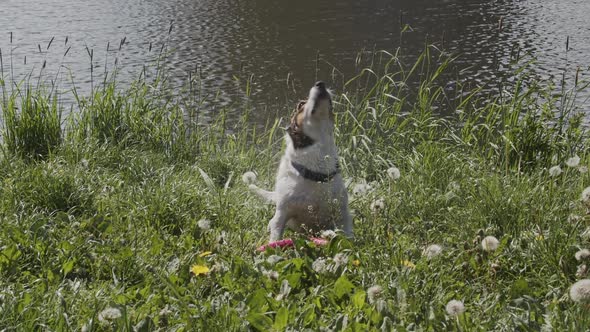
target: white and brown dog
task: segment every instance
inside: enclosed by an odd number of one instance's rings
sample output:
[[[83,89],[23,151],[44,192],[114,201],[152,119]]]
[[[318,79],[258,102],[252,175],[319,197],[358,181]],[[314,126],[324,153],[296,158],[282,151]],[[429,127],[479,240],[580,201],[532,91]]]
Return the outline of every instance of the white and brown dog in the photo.
[[[276,204],[276,211],[268,226],[270,233],[270,241],[276,241],[282,238],[286,226],[298,232],[315,232],[325,230],[342,230],[346,236],[352,237],[352,220],[348,208],[348,194],[340,172],[337,149],[334,137],[334,115],[331,95],[323,82],[317,82],[311,89],[307,100],[299,102],[286,134],[286,149],[278,170],[274,192],[264,190],[250,184],[251,189],[263,198]]]

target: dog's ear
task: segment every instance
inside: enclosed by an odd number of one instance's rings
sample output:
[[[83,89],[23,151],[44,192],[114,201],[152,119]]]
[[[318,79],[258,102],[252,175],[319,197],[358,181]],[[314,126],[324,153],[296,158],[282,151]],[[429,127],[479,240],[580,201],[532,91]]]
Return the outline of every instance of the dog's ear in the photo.
[[[292,140],[295,149],[302,148],[312,145],[314,142],[312,139],[304,134],[302,126],[304,114],[304,108],[307,100],[302,100],[298,102],[297,107],[291,120],[290,126],[287,129],[287,131]]]
[[[295,128],[300,128],[302,124],[303,120],[304,113],[303,113],[305,105],[307,102],[307,100],[300,100],[297,104],[297,106],[293,116],[291,120],[291,125],[297,127]]]

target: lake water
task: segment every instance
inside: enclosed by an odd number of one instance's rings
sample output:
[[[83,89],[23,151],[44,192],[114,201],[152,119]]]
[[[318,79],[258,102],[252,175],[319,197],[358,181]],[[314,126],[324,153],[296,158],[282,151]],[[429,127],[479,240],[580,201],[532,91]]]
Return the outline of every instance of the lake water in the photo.
[[[359,69],[355,61],[359,51],[378,49],[400,52],[409,63],[419,55],[427,41],[458,56],[451,76],[472,84],[493,88],[516,50],[523,56],[528,53],[537,58],[532,70],[538,78],[559,81],[564,73],[567,80],[572,81],[579,67],[579,79],[587,79],[590,68],[590,0],[481,1],[477,0],[355,0],[326,1],[306,0],[281,2],[266,0],[75,0],[0,0],[0,47],[2,54],[4,76],[18,81],[30,73],[33,83],[41,73],[46,84],[56,79],[64,90],[73,82],[81,92],[87,92],[100,81],[101,74],[114,68],[115,58],[120,71],[118,76],[123,86],[138,76],[145,64],[155,60],[165,44],[170,54],[167,60],[175,85],[187,81],[189,73],[200,72],[203,95],[218,95],[219,103],[203,112],[216,112],[221,105],[234,105],[244,98],[245,80],[251,78],[252,101],[265,115],[285,114],[291,103],[301,97],[316,79],[323,79],[338,90],[340,83],[332,73],[349,78]],[[583,109],[590,110],[585,94],[579,99]],[[91,77],[90,54],[92,54],[93,72]],[[566,41],[569,37],[569,48],[566,52]]]

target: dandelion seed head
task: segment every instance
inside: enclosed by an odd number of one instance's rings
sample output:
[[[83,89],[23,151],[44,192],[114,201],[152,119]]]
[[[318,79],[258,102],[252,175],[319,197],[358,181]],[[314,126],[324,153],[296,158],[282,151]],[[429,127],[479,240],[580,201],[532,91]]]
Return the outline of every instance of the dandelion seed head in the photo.
[[[490,252],[496,250],[499,246],[500,242],[499,241],[496,237],[492,236],[487,236],[482,240],[481,245],[483,250],[486,251]]]
[[[373,212],[377,212],[381,211],[385,209],[385,202],[383,198],[379,198],[371,203],[370,207]]]
[[[401,173],[399,169],[396,167],[390,167],[387,171],[387,176],[392,180],[396,180],[400,178],[401,177]]]
[[[465,308],[463,302],[458,300],[452,300],[447,303],[446,308],[447,313],[451,316],[455,317],[465,312]]]
[[[423,254],[425,256],[429,259],[431,259],[441,254],[443,249],[440,245],[436,244],[432,244],[430,245],[424,249]]]
[[[585,203],[590,203],[590,187],[586,187],[582,192],[581,196],[581,200]]]
[[[198,222],[198,226],[200,229],[205,231],[210,229],[211,225],[211,221],[207,219],[200,219]]]
[[[561,166],[557,165],[555,166],[554,166],[549,169],[549,173],[551,177],[555,177],[560,175],[562,172]]]
[[[120,309],[113,307],[108,307],[99,313],[98,317],[99,321],[104,322],[112,321],[121,318],[122,316]]]
[[[588,171],[588,167],[586,166],[579,166],[578,169],[579,172],[583,174],[587,173]]]
[[[582,249],[575,253],[575,257],[577,261],[582,261],[587,259],[590,258],[590,250],[588,249]]]
[[[257,177],[255,173],[251,171],[247,171],[249,172],[245,172],[242,176],[242,181],[246,184],[252,184],[257,181]]]
[[[570,289],[570,297],[574,302],[583,303],[590,303],[590,279],[582,279],[573,284]]]
[[[367,291],[367,296],[370,304],[371,303],[372,304],[376,302],[383,294],[383,289],[381,286],[377,285],[372,285],[374,286],[369,287]]]
[[[567,158],[566,165],[569,167],[577,167],[579,165],[580,161],[580,157],[576,155],[572,157],[568,159]]]

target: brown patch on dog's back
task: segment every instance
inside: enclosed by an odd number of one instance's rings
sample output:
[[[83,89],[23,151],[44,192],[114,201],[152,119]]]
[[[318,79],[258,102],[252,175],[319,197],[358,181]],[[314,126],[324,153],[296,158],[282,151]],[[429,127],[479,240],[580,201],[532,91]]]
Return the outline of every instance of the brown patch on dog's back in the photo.
[[[295,149],[303,148],[312,145],[314,142],[310,137],[304,134],[303,129],[304,110],[307,100],[303,100],[298,103],[297,107],[293,116],[289,127],[287,131],[291,138]]]

